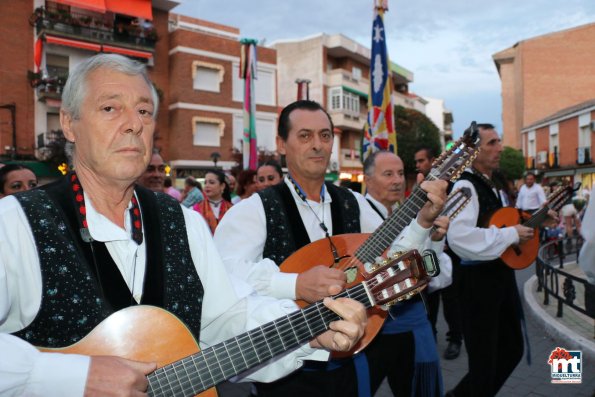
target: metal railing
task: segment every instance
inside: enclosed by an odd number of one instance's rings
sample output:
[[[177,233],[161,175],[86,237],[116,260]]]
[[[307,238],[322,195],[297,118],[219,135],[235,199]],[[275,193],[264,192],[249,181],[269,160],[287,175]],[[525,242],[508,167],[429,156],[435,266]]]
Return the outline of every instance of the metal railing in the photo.
[[[549,305],[550,297],[557,300],[557,317],[563,317],[563,307],[565,305],[595,320],[595,286],[591,284],[584,279],[571,274],[564,270],[564,263],[565,259],[574,257],[578,259],[578,255],[583,242],[582,238],[578,237],[568,237],[570,238],[556,239],[541,245],[536,263],[536,273],[538,281],[538,293],[543,291],[544,295],[543,305]],[[584,307],[580,306],[577,301],[577,297],[579,293],[584,293]],[[594,339],[595,337],[595,325],[594,327]]]
[[[30,19],[30,23],[36,27],[38,35],[43,30],[49,33],[53,33],[62,36],[66,35],[74,38],[79,37],[89,41],[100,43],[113,44],[117,45],[121,44],[148,49],[153,51],[158,38],[154,27],[149,28],[132,24],[119,22],[113,19],[109,19],[103,14],[90,15],[49,8],[40,7],[35,10]]]

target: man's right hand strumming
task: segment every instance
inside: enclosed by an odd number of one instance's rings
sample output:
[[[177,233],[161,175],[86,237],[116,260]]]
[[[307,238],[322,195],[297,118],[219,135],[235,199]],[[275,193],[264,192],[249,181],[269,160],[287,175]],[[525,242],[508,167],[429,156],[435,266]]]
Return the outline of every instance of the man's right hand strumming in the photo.
[[[340,270],[318,265],[298,275],[296,286],[296,298],[312,303],[322,299],[328,296],[337,294],[345,288],[346,282],[346,276],[344,272]]]
[[[519,243],[523,243],[530,240],[534,237],[535,230],[532,228],[521,225],[518,225],[514,226],[519,236]]]

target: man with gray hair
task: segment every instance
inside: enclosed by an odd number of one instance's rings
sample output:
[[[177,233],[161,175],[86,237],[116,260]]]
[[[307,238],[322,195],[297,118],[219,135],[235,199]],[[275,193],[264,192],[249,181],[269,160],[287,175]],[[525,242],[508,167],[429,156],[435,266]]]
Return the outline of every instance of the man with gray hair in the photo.
[[[429,397],[442,395],[442,384],[439,359],[431,327],[420,294],[409,300],[398,303],[391,308],[391,314],[385,322],[380,333],[365,351],[369,369],[371,391],[375,394],[385,376],[394,395],[424,396]],[[378,151],[369,155],[364,162],[364,180],[367,190],[366,199],[382,219],[386,220],[398,208],[405,196],[405,177],[403,161],[394,152]],[[435,250],[442,257],[443,240],[448,226],[448,218],[441,216],[433,221],[437,231],[431,234],[425,245]]]
[[[140,303],[162,307],[179,317],[202,346],[209,346],[295,310],[295,303],[257,296],[245,285],[227,276],[205,223],[197,212],[182,208],[178,202],[163,193],[156,193],[136,185],[136,181],[146,169],[151,157],[156,114],[160,102],[143,65],[122,56],[101,54],[81,62],[72,72],[64,88],[60,120],[66,139],[74,144],[74,171],[60,181],[0,201],[0,383],[0,394],[65,396],[145,395],[148,385],[147,375],[155,370],[157,364],[104,355],[41,353],[32,345],[54,348],[63,348],[78,342],[112,313]],[[362,305],[350,299],[325,300],[326,305],[344,319],[331,323],[331,329],[299,348],[248,375],[246,379],[272,381],[298,368],[303,359],[328,356],[328,350],[350,350],[363,333],[366,316]],[[145,324],[137,324],[126,344],[131,343],[153,325],[150,317]],[[131,318],[120,322],[131,328]]]

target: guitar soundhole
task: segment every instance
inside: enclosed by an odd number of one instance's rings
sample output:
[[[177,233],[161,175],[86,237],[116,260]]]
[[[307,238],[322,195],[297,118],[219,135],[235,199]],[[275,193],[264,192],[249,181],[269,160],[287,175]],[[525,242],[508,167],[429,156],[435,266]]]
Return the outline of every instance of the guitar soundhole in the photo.
[[[346,269],[344,271],[345,274],[347,279],[347,284],[352,283],[356,280],[358,272],[358,268],[354,266]]]

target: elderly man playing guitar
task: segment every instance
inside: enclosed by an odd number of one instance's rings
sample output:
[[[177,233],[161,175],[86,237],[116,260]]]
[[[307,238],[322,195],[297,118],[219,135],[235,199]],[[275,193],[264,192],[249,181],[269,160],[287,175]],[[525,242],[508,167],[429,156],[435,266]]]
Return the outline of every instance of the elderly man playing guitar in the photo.
[[[296,310],[295,303],[251,294],[251,289],[227,275],[201,215],[181,207],[177,201],[162,193],[155,193],[134,184],[146,169],[151,157],[158,97],[143,65],[119,55],[101,54],[83,61],[71,72],[62,96],[61,123],[66,139],[74,144],[74,171],[60,181],[0,200],[0,395],[89,396],[128,395],[132,396],[155,395],[195,395],[203,378],[225,367],[230,370],[251,359],[242,352],[224,362],[216,361],[201,372],[187,370],[184,361],[181,366],[156,369],[158,359],[140,360],[116,357],[143,336],[163,326],[154,315],[145,316],[137,325],[134,320],[143,307],[153,313],[166,311],[150,306],[130,307],[140,303],[164,308],[181,319],[190,333],[207,351],[216,343]],[[330,331],[312,333],[292,351],[249,374],[247,379],[272,381],[300,367],[302,360],[318,357],[326,361],[329,350],[350,350],[363,333],[366,317],[363,305],[351,299],[339,298],[324,303],[343,319],[330,323]],[[31,345],[56,349],[69,347],[80,352],[80,343],[93,335],[107,323],[115,325],[88,347],[93,354],[57,354],[57,350],[41,353]],[[143,348],[153,357],[159,347],[166,354],[178,346],[161,342],[171,336],[166,328]],[[129,330],[127,337],[118,339],[102,353],[102,343],[109,344],[109,335]],[[224,345],[224,350],[212,351],[210,358],[224,356],[233,346]],[[164,390],[163,385],[185,377],[190,379]],[[271,336],[260,344],[273,342]]]

